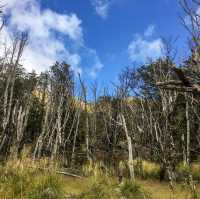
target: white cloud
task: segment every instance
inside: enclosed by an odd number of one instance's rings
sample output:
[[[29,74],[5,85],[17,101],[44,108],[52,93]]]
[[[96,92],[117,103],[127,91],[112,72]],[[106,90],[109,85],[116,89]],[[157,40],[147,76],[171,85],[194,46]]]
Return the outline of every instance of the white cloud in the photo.
[[[92,53],[88,52],[93,50],[92,49],[86,50],[83,37],[83,33],[81,25],[82,21],[78,18],[76,14],[63,14],[57,13],[49,9],[42,10],[38,1],[36,0],[25,0],[21,1],[17,0],[6,0],[5,14],[8,15],[8,22],[2,33],[0,35],[0,41],[2,45],[6,41],[8,45],[12,45],[12,38],[15,31],[27,31],[29,34],[28,46],[25,49],[23,56],[21,60],[21,64],[29,71],[34,70],[39,73],[49,68],[53,64],[57,61],[65,61],[69,63],[74,71],[81,74],[83,73],[84,69],[80,67],[82,61],[82,53],[89,53],[93,64],[87,67],[92,71],[94,71],[94,65],[101,65],[101,62],[97,54]],[[77,48],[73,48],[74,45]]]
[[[154,60],[158,58],[162,55],[162,48],[163,44],[161,39],[160,38],[153,40],[149,41],[142,38],[142,37],[139,36],[131,42],[128,47],[128,51],[130,59],[133,61],[146,62],[148,58]]]
[[[74,14],[67,15],[65,14],[59,14],[48,9],[42,11],[39,4],[36,0],[25,0],[21,1],[15,0],[9,0],[6,4],[5,10],[5,14],[9,16],[7,25],[4,29],[4,34],[1,34],[1,42],[5,39],[10,42],[10,46],[14,31],[26,31],[29,33],[29,37],[28,46],[26,47],[21,61],[23,65],[28,71],[35,70],[39,72],[46,70],[50,66],[57,61],[66,61],[73,66],[75,71],[80,70],[78,66],[81,60],[80,56],[75,53],[71,53],[70,50],[65,47],[62,40],[57,36],[68,38],[71,42],[79,44],[83,42],[83,37],[82,33],[81,20]]]
[[[144,63],[148,61],[148,59],[155,60],[160,57],[162,56],[162,52],[163,44],[162,39],[158,38],[149,40],[150,39],[144,38],[148,36],[148,37],[152,35],[154,30],[153,26],[149,26],[145,32],[144,35],[145,37],[138,35],[134,36],[134,38],[130,43],[128,47],[128,52],[130,60],[133,61]]]
[[[153,35],[155,30],[155,26],[153,25],[149,25],[147,29],[144,34],[145,37],[149,37]]]
[[[94,58],[93,62],[94,62],[91,69],[90,70],[89,74],[94,80],[97,76],[97,75],[102,68],[104,67],[99,58],[97,55],[96,51],[92,50],[90,50],[90,53],[93,58]]]
[[[91,0],[91,2],[96,12],[102,19],[106,19],[107,18],[109,9],[111,4],[111,0]]]
[[[193,18],[198,21],[197,22],[199,25],[200,19],[200,5],[195,11],[194,9],[192,14],[196,17]],[[183,20],[184,20],[184,21],[187,26],[191,26],[192,24],[191,17],[188,15],[186,15]],[[198,25],[195,23],[192,25],[197,28],[199,28],[195,26]]]
[[[37,37],[48,37],[52,30],[53,31],[57,31],[65,35],[69,36],[72,40],[77,40],[82,38],[82,34],[81,21],[75,14],[65,15],[67,14],[59,14],[49,9],[45,9],[44,11],[41,11],[39,3],[35,0],[25,0],[21,1],[15,0],[8,1],[5,12],[10,15],[10,21],[9,25],[16,28],[21,31],[30,31],[32,36]]]
[[[102,68],[104,67],[102,63],[101,64],[100,60],[97,60],[95,64],[92,68],[89,74],[90,74],[91,77],[95,79],[97,76],[97,75]]]

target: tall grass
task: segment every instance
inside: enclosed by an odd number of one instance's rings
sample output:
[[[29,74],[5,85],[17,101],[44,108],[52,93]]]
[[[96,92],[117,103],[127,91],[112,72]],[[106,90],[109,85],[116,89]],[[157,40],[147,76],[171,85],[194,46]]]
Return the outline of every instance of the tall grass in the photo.
[[[161,169],[159,164],[149,161],[145,160],[137,159],[134,162],[135,170],[136,174],[138,177],[142,177],[144,179],[152,178],[153,179],[159,179],[160,175],[160,171]]]
[[[84,166],[83,170],[87,176],[89,176],[88,182],[88,186],[87,191],[85,191],[78,196],[77,199],[123,199],[121,198],[128,199],[146,199],[150,198],[150,195],[138,185],[128,180],[123,181],[120,185],[116,180],[117,179],[112,176],[113,172],[107,169],[101,162],[99,163],[94,163],[90,162],[89,164]]]
[[[31,159],[24,159],[22,160],[10,160],[4,165],[0,165],[0,198],[11,199],[64,199],[63,181],[61,177],[56,175],[53,166],[49,166],[48,160],[41,160],[36,162],[32,162]],[[48,165],[48,169],[46,169],[47,167]]]
[[[191,163],[191,165],[184,164],[183,162],[182,162],[178,164],[176,168],[177,178],[177,180],[182,181],[183,181],[189,177],[191,175],[193,178],[193,180],[200,182],[200,162]]]

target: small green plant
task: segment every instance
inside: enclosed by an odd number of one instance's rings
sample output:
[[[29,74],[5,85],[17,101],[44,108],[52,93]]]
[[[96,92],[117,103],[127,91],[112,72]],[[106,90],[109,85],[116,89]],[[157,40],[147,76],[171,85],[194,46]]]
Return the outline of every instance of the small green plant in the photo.
[[[120,193],[116,190],[117,187],[115,183],[113,183],[112,179],[110,179],[105,176],[99,176],[98,179],[96,175],[95,180],[92,176],[91,179],[91,183],[88,188],[88,191],[85,192],[81,194],[78,198],[79,199],[119,199],[120,197]]]
[[[182,162],[178,164],[176,168],[177,180],[180,181],[187,181],[189,177],[191,174],[191,167],[188,165]]]
[[[150,198],[149,194],[142,190],[140,186],[130,181],[125,181],[120,184],[118,184],[116,180],[111,177],[107,172],[103,173],[102,171],[102,167],[98,164],[94,165],[96,164],[90,165],[86,167],[85,166],[85,170],[87,167],[87,171],[91,171],[88,173],[91,175],[89,179],[89,185],[87,191],[85,191],[76,198],[79,199],[123,199],[121,198],[128,199],[145,199]]]
[[[142,190],[140,186],[135,183],[132,182],[127,180],[127,181],[124,182],[120,187],[120,192],[123,198],[130,199],[145,199],[150,198],[150,194],[147,193],[143,190]]]
[[[63,185],[61,180],[60,179],[60,178],[55,175],[50,174],[49,176],[45,175],[44,176],[40,176],[38,180],[40,181],[35,183],[31,186],[30,187],[30,191],[27,195],[28,197],[26,198],[35,199],[62,199],[64,198],[64,194],[62,188]]]

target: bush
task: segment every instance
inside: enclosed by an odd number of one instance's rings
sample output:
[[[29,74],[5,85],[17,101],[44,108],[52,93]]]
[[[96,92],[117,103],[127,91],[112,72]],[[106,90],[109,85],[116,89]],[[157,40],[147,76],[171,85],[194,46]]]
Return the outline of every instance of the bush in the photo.
[[[129,199],[150,199],[150,195],[148,194],[143,190],[142,190],[140,186],[133,183],[129,181],[125,181],[125,182],[119,185],[110,183],[106,180],[101,180],[103,181],[96,182],[89,187],[87,192],[82,193],[77,199],[122,199],[120,198]]]
[[[95,182],[93,177],[91,177],[90,182],[91,180],[91,184],[88,188],[88,191],[85,192],[80,195],[77,199],[119,199],[120,197],[120,193],[119,193],[116,188],[118,186],[111,181],[113,180],[109,180],[107,177],[103,176],[99,176],[98,179],[96,175],[95,180]]]
[[[38,179],[37,178],[34,180],[38,180],[35,184],[34,182],[33,186],[30,186],[30,193],[27,194],[28,198],[33,199],[60,199],[64,198],[64,193],[62,189],[63,185],[62,181],[59,177],[52,174],[48,175],[38,176]]]
[[[102,171],[102,165],[99,163],[97,164],[90,164],[84,168],[85,172],[88,174],[90,174],[88,190],[77,197],[77,199],[119,199],[123,198],[126,199],[140,199],[149,198],[149,195],[144,192],[139,186],[129,181],[125,181],[120,184],[120,185],[110,176],[108,172],[106,172],[106,167],[105,169],[104,167]]]
[[[120,188],[120,192],[123,198],[128,199],[144,199],[151,198],[150,195],[143,190],[141,188],[139,185],[135,184],[130,181],[125,181],[121,186]]]
[[[181,162],[176,168],[177,180],[182,181],[189,178],[189,175],[192,175],[194,181],[195,180],[200,182],[200,163],[192,163],[190,166]]]

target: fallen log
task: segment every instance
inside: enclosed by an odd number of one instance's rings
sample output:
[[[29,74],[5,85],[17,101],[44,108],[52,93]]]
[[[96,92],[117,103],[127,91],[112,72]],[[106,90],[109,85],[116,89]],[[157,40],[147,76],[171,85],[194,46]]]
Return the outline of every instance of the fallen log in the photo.
[[[68,176],[73,177],[80,178],[78,179],[82,179],[85,177],[76,174],[64,171],[54,171],[55,173]],[[36,167],[36,168],[40,170],[50,171],[52,170],[48,168]],[[33,168],[35,167],[31,167],[29,168]]]
[[[85,177],[78,175],[67,172],[60,171],[56,171],[57,174],[60,174],[72,177],[76,177],[77,178],[82,179]]]

